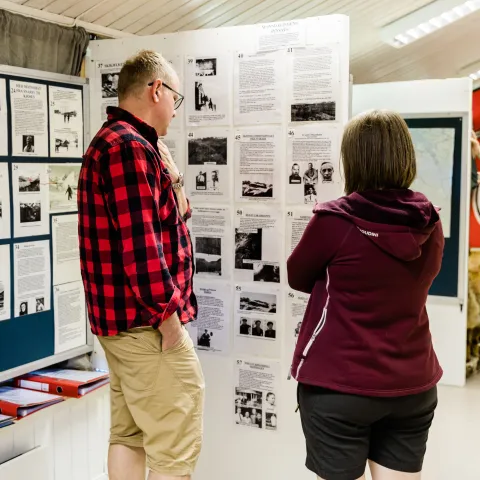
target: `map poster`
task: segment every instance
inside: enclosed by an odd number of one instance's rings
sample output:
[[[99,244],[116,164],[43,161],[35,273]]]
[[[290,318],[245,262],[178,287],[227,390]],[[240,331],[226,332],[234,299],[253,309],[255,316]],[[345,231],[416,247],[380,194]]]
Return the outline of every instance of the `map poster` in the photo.
[[[410,189],[424,194],[436,207],[440,207],[440,214],[445,238],[450,238],[452,188],[455,142],[455,128],[411,128],[410,131],[414,145],[417,163],[417,177]]]

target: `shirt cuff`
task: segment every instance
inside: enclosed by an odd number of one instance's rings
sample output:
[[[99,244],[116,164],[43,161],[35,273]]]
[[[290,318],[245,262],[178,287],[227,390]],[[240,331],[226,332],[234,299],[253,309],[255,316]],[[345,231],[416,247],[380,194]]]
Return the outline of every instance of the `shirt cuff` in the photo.
[[[175,313],[176,313],[180,303],[180,290],[175,287],[174,292],[169,302],[163,312],[154,315],[150,318],[149,322],[153,329],[158,329],[161,324]]]
[[[187,209],[184,215],[183,214],[183,219],[185,222],[191,218],[192,216],[192,211],[188,197],[186,200],[187,204]]]

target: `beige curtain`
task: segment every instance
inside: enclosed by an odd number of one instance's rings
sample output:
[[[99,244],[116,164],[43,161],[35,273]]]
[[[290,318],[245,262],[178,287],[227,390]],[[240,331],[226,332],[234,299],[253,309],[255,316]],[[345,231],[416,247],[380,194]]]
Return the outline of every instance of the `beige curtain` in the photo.
[[[82,28],[73,28],[65,27],[0,10],[0,64],[33,69],[76,76],[80,74],[83,59],[85,55],[89,40],[89,34]]]

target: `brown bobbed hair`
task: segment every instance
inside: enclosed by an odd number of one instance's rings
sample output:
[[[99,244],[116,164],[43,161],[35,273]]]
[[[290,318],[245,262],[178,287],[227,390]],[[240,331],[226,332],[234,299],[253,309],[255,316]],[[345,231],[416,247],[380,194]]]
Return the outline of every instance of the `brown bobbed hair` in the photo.
[[[416,159],[413,143],[406,123],[400,115],[394,112],[382,110],[371,110],[363,113],[353,118],[346,126],[342,141],[341,152],[345,181],[345,191],[347,195],[356,192],[371,190],[400,189],[409,189],[416,176]]]

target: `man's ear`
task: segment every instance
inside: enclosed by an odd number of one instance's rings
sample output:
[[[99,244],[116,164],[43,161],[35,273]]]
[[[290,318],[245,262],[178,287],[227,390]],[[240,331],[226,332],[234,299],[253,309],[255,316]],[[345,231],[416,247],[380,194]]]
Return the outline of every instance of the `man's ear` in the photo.
[[[160,90],[163,84],[164,83],[160,80],[156,80],[158,81],[155,81],[153,87],[154,85],[153,94],[153,99],[154,103],[158,103],[160,99]]]

